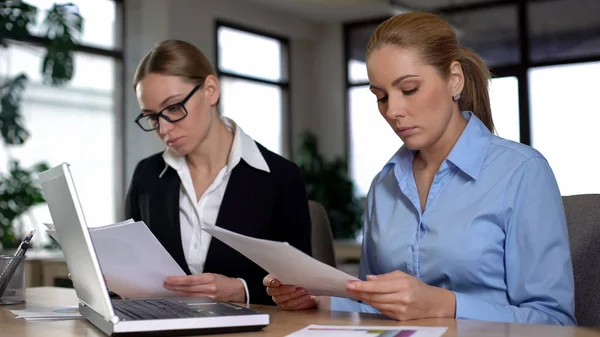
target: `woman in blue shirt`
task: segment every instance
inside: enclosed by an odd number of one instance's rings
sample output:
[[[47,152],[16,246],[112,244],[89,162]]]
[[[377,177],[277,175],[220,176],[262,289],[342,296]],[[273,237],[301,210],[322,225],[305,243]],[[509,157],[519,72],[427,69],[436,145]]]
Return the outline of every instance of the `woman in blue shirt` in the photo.
[[[281,308],[290,310],[314,308],[382,313],[397,320],[442,317],[525,323],[575,325],[573,275],[565,216],[561,197],[554,175],[545,158],[531,147],[495,136],[488,91],[489,70],[477,55],[459,44],[451,26],[435,15],[424,13],[408,13],[392,17],[378,27],[367,45],[367,67],[371,90],[375,96],[381,114],[404,143],[373,180],[367,196],[359,280],[346,285],[348,294],[358,300],[311,296],[292,285],[282,285],[269,274],[263,281],[269,294]]]

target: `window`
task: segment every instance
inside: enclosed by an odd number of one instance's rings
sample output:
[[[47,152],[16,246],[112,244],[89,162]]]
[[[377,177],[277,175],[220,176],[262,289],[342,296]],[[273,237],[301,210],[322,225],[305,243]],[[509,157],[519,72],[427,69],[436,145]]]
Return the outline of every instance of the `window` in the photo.
[[[517,10],[516,6],[507,5],[509,6],[499,6],[441,15],[453,26],[460,44],[474,50],[485,62],[490,67],[502,65],[518,63],[520,59],[519,54],[519,50],[517,26]]]
[[[518,79],[514,76],[493,78],[490,84],[489,93],[490,91],[490,102],[492,111],[492,115],[497,135],[503,138],[519,142],[520,138],[519,106],[518,85]]]
[[[286,147],[289,143],[284,139],[286,122],[288,85],[287,62],[287,40],[277,37],[268,36],[218,23],[217,28],[217,41],[218,45],[217,66],[221,81],[221,108],[223,115],[232,119],[252,138],[273,152],[283,155],[287,153]]]
[[[38,8],[37,19],[36,25],[32,30],[41,36],[45,33],[42,21],[45,16],[44,12],[48,10],[55,4],[71,3],[77,6],[81,15],[84,19],[83,26],[83,33],[81,37],[81,44],[107,49],[114,49],[121,46],[117,44],[119,40],[114,30],[118,27],[116,23],[116,17],[117,7],[114,0],[96,0],[92,1],[86,0],[71,0],[67,1],[45,0],[27,0],[26,2]]]
[[[600,124],[600,105],[598,99],[598,91],[597,80],[600,76],[600,62],[585,63],[534,68],[529,71],[532,133],[532,146],[541,152],[548,160],[558,181],[559,187],[563,195],[594,193],[600,193],[600,180],[597,175],[600,170],[600,156],[597,148],[600,141],[597,129]]]
[[[577,57],[586,57],[600,54],[600,22],[597,17],[600,12],[600,2],[596,0],[548,0],[550,1],[533,2],[529,3],[529,21],[528,30],[531,48],[530,56],[533,61],[544,61]]]
[[[368,79],[366,65],[366,47],[371,35],[376,30],[377,25],[370,24],[365,26],[353,27],[347,30],[347,44],[348,62],[347,66],[348,78],[348,83],[351,85],[363,85],[368,82]]]
[[[375,98],[368,85],[352,87],[349,89],[350,135],[350,174],[355,184],[355,193],[359,196],[366,196],[372,181],[375,176],[398,149],[402,146],[402,142],[380,113]]]
[[[84,20],[84,28],[86,32],[83,37],[81,50],[74,53],[74,78],[64,86],[53,86],[42,83],[41,70],[44,49],[37,43],[12,43],[0,52],[0,76],[3,80],[21,73],[26,73],[28,80],[20,107],[26,129],[30,132],[30,137],[24,145],[6,147],[0,150],[0,172],[7,172],[9,159],[17,159],[24,168],[43,161],[52,167],[63,162],[70,163],[88,225],[93,226],[105,225],[121,220],[122,216],[117,213],[117,208],[122,202],[118,186],[122,173],[116,162],[121,150],[116,135],[120,132],[117,128],[121,108],[117,106],[120,76],[116,74],[122,61],[122,51],[116,48],[115,41],[120,40],[115,34],[115,13],[122,7],[112,0],[91,1],[72,1],[79,6]],[[42,222],[53,222],[46,205],[38,205],[18,221],[26,228],[38,228],[37,241],[40,245],[50,242]],[[52,1],[33,0],[28,2],[41,9],[50,8]]]

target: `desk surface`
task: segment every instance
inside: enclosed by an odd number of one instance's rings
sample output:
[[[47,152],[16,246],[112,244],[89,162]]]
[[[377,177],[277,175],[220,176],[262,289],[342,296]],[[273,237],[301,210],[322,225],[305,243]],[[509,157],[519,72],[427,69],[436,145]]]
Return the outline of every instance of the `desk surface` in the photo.
[[[445,336],[509,337],[514,336],[524,337],[550,336],[589,337],[593,336],[600,337],[600,330],[582,328],[530,325],[511,324],[447,319],[430,319],[401,323],[374,315],[353,313],[322,311],[297,311],[293,312],[281,311],[274,307],[252,305],[253,308],[270,314],[270,325],[261,331],[241,334],[225,334],[232,337],[243,336],[284,336],[311,324],[338,325],[368,325],[391,326],[407,325],[420,326],[445,326],[449,328]],[[73,289],[42,287],[27,289],[27,304],[0,306],[0,329],[2,336],[21,337],[29,336],[33,337],[76,336],[106,336],[84,319],[65,321],[43,322],[28,322],[22,319],[15,319],[10,310],[21,309],[27,306],[72,305],[78,303]]]

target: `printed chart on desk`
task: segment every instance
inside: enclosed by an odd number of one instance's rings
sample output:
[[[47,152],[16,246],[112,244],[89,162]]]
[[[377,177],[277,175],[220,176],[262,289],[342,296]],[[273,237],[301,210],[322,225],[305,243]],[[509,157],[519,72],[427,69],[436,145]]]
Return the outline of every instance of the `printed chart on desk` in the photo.
[[[316,325],[310,325],[303,329],[288,335],[288,337],[335,337],[339,336],[350,337],[439,337],[443,335],[448,328],[442,327],[394,327],[356,326],[338,326]]]

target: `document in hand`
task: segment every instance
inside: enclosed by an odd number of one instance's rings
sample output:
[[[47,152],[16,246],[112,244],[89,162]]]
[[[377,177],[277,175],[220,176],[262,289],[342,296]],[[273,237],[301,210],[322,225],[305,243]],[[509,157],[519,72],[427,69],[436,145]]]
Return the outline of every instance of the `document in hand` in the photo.
[[[182,276],[187,275],[174,260],[152,233],[143,221],[135,222],[131,219],[123,222],[106,226],[89,228],[90,235],[99,261],[100,267],[110,290],[125,298],[157,298],[178,296],[177,294],[163,287],[163,282],[167,276]],[[52,224],[45,224],[48,228],[47,232],[60,243]]]
[[[346,282],[358,279],[315,259],[285,242],[279,242],[253,238],[246,236],[217,227],[203,228],[203,230],[225,243],[251,260],[285,284],[293,285],[304,288],[308,294],[344,297],[350,297],[345,291]]]

